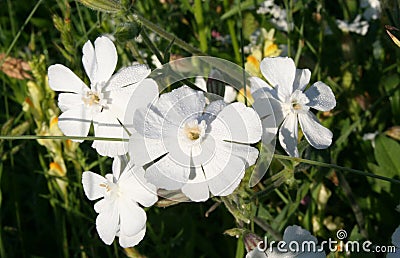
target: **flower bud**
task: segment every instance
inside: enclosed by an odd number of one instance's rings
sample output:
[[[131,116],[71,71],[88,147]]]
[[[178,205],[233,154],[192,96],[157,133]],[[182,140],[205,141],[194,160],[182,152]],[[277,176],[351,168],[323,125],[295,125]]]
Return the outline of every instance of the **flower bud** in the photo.
[[[248,233],[243,235],[245,236],[243,237],[245,245],[246,251],[249,252],[254,249],[258,247],[259,242],[263,241],[263,239],[257,235],[256,235],[253,233]],[[263,247],[265,246],[260,246]],[[265,244],[264,242],[263,244]]]

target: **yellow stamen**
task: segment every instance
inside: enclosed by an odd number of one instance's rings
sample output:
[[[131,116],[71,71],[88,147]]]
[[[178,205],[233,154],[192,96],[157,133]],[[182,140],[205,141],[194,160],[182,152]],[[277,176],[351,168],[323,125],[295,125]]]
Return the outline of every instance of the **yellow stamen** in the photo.
[[[199,127],[194,127],[196,128],[187,128],[186,131],[187,129],[187,134],[188,138],[192,140],[196,140],[199,139],[200,135],[200,131]]]
[[[109,185],[102,183],[101,182],[100,187],[105,187],[107,192],[109,192],[111,189]]]
[[[301,109],[301,105],[297,103],[293,103],[292,105],[294,110],[300,110]]]

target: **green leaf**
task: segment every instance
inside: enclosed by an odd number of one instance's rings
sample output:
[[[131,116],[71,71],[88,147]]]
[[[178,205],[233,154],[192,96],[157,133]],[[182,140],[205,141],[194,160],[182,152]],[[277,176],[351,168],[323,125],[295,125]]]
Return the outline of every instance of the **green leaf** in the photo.
[[[374,153],[378,164],[381,169],[378,170],[380,175],[385,176],[392,178],[396,175],[399,176],[400,174],[400,160],[399,156],[400,150],[400,144],[393,140],[387,137],[383,136],[379,136],[374,144],[376,145]]]
[[[247,9],[254,8],[256,4],[257,6],[263,2],[265,1],[263,0],[248,0],[241,3],[241,4],[239,9],[239,5],[236,5],[233,7],[223,15],[221,16],[221,20],[224,20],[240,12],[240,10],[243,11]]]

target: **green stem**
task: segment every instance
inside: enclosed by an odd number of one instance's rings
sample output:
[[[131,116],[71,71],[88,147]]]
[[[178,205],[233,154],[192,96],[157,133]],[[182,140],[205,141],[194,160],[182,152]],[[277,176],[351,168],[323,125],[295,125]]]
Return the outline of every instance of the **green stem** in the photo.
[[[282,235],[281,237],[280,233],[275,230],[268,224],[262,219],[258,217],[254,217],[253,219],[254,223],[255,223],[261,228],[265,231],[271,234],[274,239],[277,240],[282,240]]]
[[[358,175],[366,176],[386,181],[393,183],[400,184],[400,180],[393,179],[374,174],[367,172],[350,168],[348,168],[332,164],[316,161],[299,158],[286,156],[277,154],[274,154],[274,157],[278,159],[289,160],[297,162],[304,163],[317,166],[322,167],[330,168],[339,170],[352,173]]]
[[[236,62],[239,63],[240,63],[241,59],[240,51],[239,50],[239,46],[236,34],[235,25],[235,21],[232,19],[230,18],[227,20],[228,30],[231,37],[232,45]],[[223,1],[224,9],[227,10],[228,10],[230,6],[229,0],[225,0]]]
[[[161,53],[153,43],[148,36],[145,30],[143,28],[140,33],[145,44],[149,47],[152,52],[157,58],[160,63],[163,63],[164,59],[164,58],[161,54]]]
[[[86,136],[88,137],[70,136],[46,136],[34,135],[30,135],[12,136],[0,135],[0,140],[32,140],[43,139],[64,140],[85,140],[92,141],[96,140],[107,141],[129,141],[129,139],[117,138],[98,137]]]
[[[14,38],[12,42],[8,48],[3,59],[1,60],[0,61],[0,67],[1,67],[9,54],[21,35],[21,34],[25,27],[28,23],[32,17],[43,0],[39,0],[34,7],[30,13]]]
[[[206,54],[177,37],[161,28],[157,25],[148,20],[139,14],[135,13],[134,15],[133,13],[133,19],[149,29],[156,33],[163,38],[169,41],[173,41],[174,39],[174,44],[191,53],[195,55],[206,55]]]
[[[198,35],[200,43],[200,47],[201,51],[206,52],[208,47],[207,44],[206,27],[204,23],[203,11],[202,4],[202,0],[195,0],[194,3],[194,15],[198,28]]]

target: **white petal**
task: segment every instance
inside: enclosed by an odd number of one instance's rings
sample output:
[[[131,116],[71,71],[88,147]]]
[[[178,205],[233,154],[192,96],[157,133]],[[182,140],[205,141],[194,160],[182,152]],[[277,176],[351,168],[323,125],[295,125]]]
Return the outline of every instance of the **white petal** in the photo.
[[[80,78],[79,78],[68,68],[60,64],[52,65],[48,68],[48,75],[49,85],[52,90],[56,91],[71,92],[78,93],[82,94],[89,89]]]
[[[294,78],[295,80],[296,69],[295,65],[292,59],[287,57],[275,57],[273,58],[265,58],[261,61],[260,68],[263,75],[267,80],[273,87],[279,86],[278,94],[281,101],[285,102],[286,99],[290,97],[294,90],[293,88]]]
[[[143,168],[138,166],[134,166],[130,163],[123,172],[121,177],[119,181],[119,185],[122,191],[127,195],[126,197],[136,202],[138,202],[145,207],[149,207],[153,205],[157,200],[157,190],[155,186],[147,182],[147,181],[144,177],[145,172]]]
[[[135,131],[137,132],[143,137],[154,139],[161,139],[162,135],[162,127],[164,122],[164,118],[157,112],[155,106],[152,106],[148,108],[143,108],[136,110],[133,116],[133,126]]]
[[[150,162],[155,160],[168,152],[163,144],[162,140],[158,139],[146,138],[140,134],[135,131],[130,138],[128,147],[131,158],[136,166],[142,166]]]
[[[151,71],[146,65],[138,64],[136,65],[129,66],[121,69],[115,74],[114,74],[108,82],[104,90],[108,91],[125,87],[134,85],[135,84],[137,85],[149,75]]]
[[[111,77],[114,71],[118,60],[117,53],[116,49],[113,43],[109,38],[103,36],[96,39],[94,43],[95,47],[95,53],[97,65],[97,70],[93,79],[92,83],[107,82]]]
[[[206,201],[209,197],[209,192],[208,183],[201,168],[202,167],[192,167],[191,170],[191,174],[188,181],[182,188],[182,192],[193,201],[197,202],[201,202]]]
[[[150,166],[145,173],[145,178],[152,184],[159,188],[162,188],[168,190],[176,190],[181,188],[187,181],[189,177],[189,167],[184,167],[177,163],[172,159],[170,155],[166,155],[158,161]]]
[[[94,210],[98,213],[101,213],[102,211],[107,209],[110,205],[110,200],[108,199],[103,199],[105,198],[101,199],[97,202],[96,202],[94,206]]]
[[[131,111],[127,109],[128,104],[132,95],[134,94],[135,90],[129,88],[128,86],[127,88],[117,89],[108,92],[102,93],[104,94],[104,98],[107,99],[107,108],[109,112],[113,113],[114,117],[118,118],[121,121],[125,120],[124,119],[125,113]]]
[[[305,241],[312,241],[316,243],[317,243],[317,239],[308,231],[304,229],[299,226],[295,225],[291,226],[289,226],[285,229],[283,237],[283,239],[286,243],[290,243],[292,241],[299,242],[297,243],[302,243]]]
[[[134,121],[134,115],[136,110],[141,109],[146,110],[148,106],[155,102],[158,98],[158,86],[156,82],[152,79],[145,79],[138,85],[133,85],[127,88],[132,91],[134,91],[130,94],[126,105],[123,111],[125,116],[119,117],[121,121],[131,134],[133,132],[135,123],[141,123],[143,126],[143,120],[138,121]]]
[[[207,92],[207,86],[206,82],[204,78],[200,76],[196,76],[195,81],[195,85],[199,88],[201,89],[205,92]]]
[[[227,105],[225,101],[221,100],[211,102],[205,109],[204,112],[201,117],[200,120],[205,120],[206,122],[206,124],[210,124],[215,118]]]
[[[118,201],[118,207],[120,214],[120,231],[121,235],[130,236],[135,235],[141,231],[146,224],[146,219],[147,219],[145,211],[139,207],[137,203],[128,198],[124,195],[124,196],[120,197]]]
[[[229,86],[225,86],[224,100],[226,103],[230,103],[234,101],[235,101],[237,94],[237,92],[233,87]]]
[[[224,142],[222,143],[221,144],[221,148],[225,148],[225,150],[229,153],[246,161],[246,167],[248,167],[254,165],[258,157],[259,151],[255,148],[251,146],[242,144],[238,144],[234,143],[232,144]]]
[[[260,78],[256,77],[252,77],[248,80],[250,81],[251,88],[250,88],[253,99],[257,100],[258,98],[262,98],[273,97],[279,100],[276,90],[263,80]]]
[[[104,110],[93,118],[95,135],[97,137],[104,137],[117,138],[124,139],[124,128],[120,124],[114,115],[108,110]],[[92,145],[100,155],[105,156],[113,157],[125,154],[128,149],[128,142],[95,140]]]
[[[91,82],[94,82],[95,77],[97,70],[97,64],[95,51],[93,45],[89,39],[84,45],[82,51],[83,52],[82,61],[85,71]]]
[[[72,109],[76,107],[77,106],[82,105],[84,104],[82,100],[82,95],[74,93],[60,93],[58,97],[58,106],[62,112],[64,112],[70,109]]]
[[[333,135],[331,131],[320,124],[314,114],[308,112],[305,114],[298,114],[299,121],[304,135],[308,142],[315,148],[320,149],[324,149],[330,146],[332,142]]]
[[[182,166],[190,167],[190,161],[192,145],[191,141],[185,135],[183,128],[178,128],[173,124],[167,122],[163,124],[162,143],[166,150],[169,154],[174,160],[174,161]]]
[[[279,131],[279,139],[280,143],[283,148],[289,155],[294,157],[298,157],[299,155],[297,147],[298,137],[298,125],[297,116],[294,114],[289,114],[285,119]]]
[[[315,109],[322,111],[328,111],[332,109],[336,106],[336,102],[335,97],[330,87],[325,84],[319,81],[315,83],[303,93],[308,97],[310,101],[307,105]]]
[[[125,155],[122,155],[114,157],[112,165],[113,176],[118,180],[120,177],[121,172],[124,171],[124,170],[128,164],[128,157]]]
[[[228,105],[220,112],[215,120],[210,124],[211,128],[210,135],[216,139],[238,142],[243,143],[254,143],[258,142],[261,138],[262,132],[261,122],[256,112],[251,108],[247,107],[242,103],[237,102]]]
[[[272,98],[259,98],[253,103],[253,107],[259,116],[260,117],[263,130],[263,135],[262,137],[264,142],[268,143],[272,141],[275,137],[277,133],[279,125],[281,124],[284,118],[283,108],[282,104],[279,100]]]
[[[146,226],[144,226],[142,230],[137,233],[136,235],[130,236],[120,235],[119,238],[119,243],[121,247],[126,248],[135,246],[144,238],[146,231]]]
[[[83,136],[81,137],[87,136],[89,131],[92,120],[91,111],[87,109],[83,104],[73,109],[69,109],[60,115],[58,121],[58,125],[61,131],[67,136]],[[73,140],[78,142],[82,142],[84,140]]]
[[[103,242],[109,245],[112,243],[115,237],[116,233],[118,229],[119,215],[118,207],[116,202],[109,202],[108,201],[109,205],[107,208],[102,209],[96,219],[96,228],[99,235]]]
[[[82,175],[82,181],[83,187],[85,194],[89,200],[94,200],[105,196],[105,187],[100,186],[103,184],[108,181],[102,176],[98,174],[94,173],[90,171],[84,171]]]
[[[223,148],[218,147],[218,144],[214,158],[207,163],[203,165],[205,176],[208,181],[209,188],[211,193],[215,196],[225,196],[231,194],[236,188],[239,184],[244,175],[245,167],[246,165],[244,160],[226,152]]]
[[[266,258],[270,258],[269,254],[268,257],[267,256],[264,252],[258,250],[257,246],[256,248],[251,251],[248,253],[247,253],[245,258]]]
[[[203,92],[194,90],[186,86],[183,86],[168,93],[162,94],[156,104],[158,110],[162,115],[164,119],[171,122],[178,126],[183,119],[191,117],[203,112],[205,105],[205,98]]]
[[[296,69],[296,73],[293,85],[293,90],[298,90],[303,91],[310,81],[311,73],[309,69]]]

